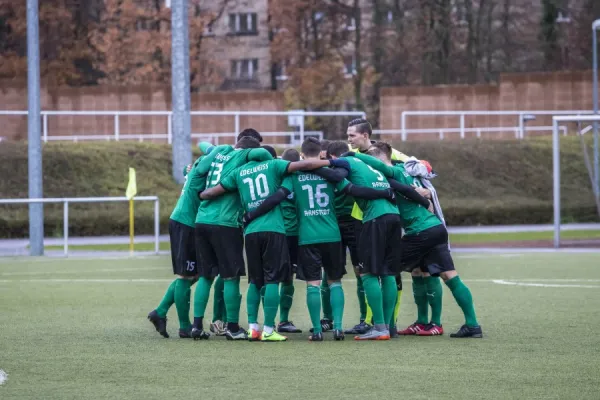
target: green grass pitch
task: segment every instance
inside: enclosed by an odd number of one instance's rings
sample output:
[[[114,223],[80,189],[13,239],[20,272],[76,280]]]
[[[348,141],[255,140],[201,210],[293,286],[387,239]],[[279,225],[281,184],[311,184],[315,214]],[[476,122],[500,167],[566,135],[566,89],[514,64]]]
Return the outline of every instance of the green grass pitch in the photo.
[[[367,397],[469,399],[598,399],[600,391],[600,317],[600,253],[563,253],[501,254],[465,253],[455,255],[456,266],[472,291],[485,339],[457,340],[447,336],[464,322],[449,290],[445,289],[443,320],[446,336],[427,338],[407,337],[384,342],[334,342],[328,333],[324,343],[308,343],[306,333],[290,336],[288,343],[262,343],[228,342],[221,337],[199,342],[175,338],[178,326],[174,307],[169,315],[170,340],[159,337],[145,317],[158,303],[171,279],[169,257],[106,259],[0,259],[0,367],[9,377],[0,387],[0,399],[156,399],[227,398],[231,399],[274,398],[307,399],[311,398],[362,399]],[[298,281],[291,319],[307,333],[309,325],[304,285]],[[359,316],[353,276],[343,281],[346,298],[345,327],[355,324]],[[405,288],[399,324],[402,328],[416,319],[409,276],[404,276]],[[246,326],[244,299],[241,316],[242,326]],[[213,308],[209,303],[207,320]]]

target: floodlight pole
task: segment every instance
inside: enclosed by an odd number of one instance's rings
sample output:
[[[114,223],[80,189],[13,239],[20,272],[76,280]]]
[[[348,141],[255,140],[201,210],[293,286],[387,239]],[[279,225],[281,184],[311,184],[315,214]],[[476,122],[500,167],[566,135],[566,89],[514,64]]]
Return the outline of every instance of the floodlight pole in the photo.
[[[172,67],[172,108],[173,112],[172,125],[172,141],[173,177],[179,183],[184,183],[184,178],[182,172],[184,167],[192,162],[191,141],[190,88],[188,12],[188,0],[170,0],[172,21],[171,25]]]
[[[41,138],[40,131],[40,80],[39,57],[39,29],[38,0],[27,0],[27,64],[28,120],[28,190],[29,198],[43,198]],[[41,256],[44,252],[43,240],[44,236],[44,211],[42,203],[29,203],[29,226],[30,256]]]
[[[592,25],[592,37],[593,59],[593,106],[594,114],[598,114],[598,66],[597,35],[596,31],[600,28],[600,19],[596,19]],[[594,121],[593,125],[594,139],[594,166],[595,192],[595,197],[600,197],[600,184],[599,161],[599,149],[598,126],[598,122]]]

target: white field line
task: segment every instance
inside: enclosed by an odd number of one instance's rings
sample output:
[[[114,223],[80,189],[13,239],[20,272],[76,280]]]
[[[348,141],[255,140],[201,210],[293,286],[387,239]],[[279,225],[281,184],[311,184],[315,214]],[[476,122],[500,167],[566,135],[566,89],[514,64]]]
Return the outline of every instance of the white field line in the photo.
[[[89,269],[83,268],[75,270],[50,270],[32,271],[14,272],[10,272],[0,273],[0,276],[26,276],[30,275],[34,276],[41,275],[69,274],[77,275],[81,273],[89,273],[112,272],[133,272],[137,271],[141,272],[153,270],[163,270],[167,271],[171,269],[166,266],[164,267],[154,267],[124,268],[102,269]]]
[[[558,284],[546,283],[524,282],[514,281],[498,280],[494,280],[493,283],[504,285],[518,286],[533,287],[558,288],[600,288],[600,285],[589,285],[567,284]]]

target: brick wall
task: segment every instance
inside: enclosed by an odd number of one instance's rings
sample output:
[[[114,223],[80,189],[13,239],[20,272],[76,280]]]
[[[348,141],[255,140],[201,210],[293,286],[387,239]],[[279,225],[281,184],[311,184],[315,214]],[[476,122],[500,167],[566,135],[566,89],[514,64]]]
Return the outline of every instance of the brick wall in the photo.
[[[165,111],[171,109],[171,87],[128,87],[106,86],[76,88],[62,87],[43,87],[41,91],[41,110],[76,111]],[[284,111],[284,101],[282,93],[272,92],[219,92],[217,93],[193,93],[191,97],[191,109],[206,111],[248,110],[255,111]],[[48,116],[48,135],[112,135],[114,131],[114,118],[110,116]],[[120,116],[120,134],[167,134],[167,116]],[[26,85],[12,82],[0,84],[0,110],[27,110],[27,96]],[[209,133],[234,132],[234,116],[192,116],[192,133]],[[240,121],[240,128],[253,127],[260,131],[287,131],[287,117],[267,117],[241,116]],[[22,139],[27,137],[27,118],[23,116],[0,116],[0,136],[13,139]]]
[[[498,84],[490,85],[447,85],[428,87],[388,87],[382,89],[380,109],[380,129],[401,129],[401,112],[406,111],[431,111],[492,110],[498,111],[529,110],[592,110],[592,71],[568,71],[566,72],[515,74],[502,74]],[[407,129],[450,128],[457,128],[461,125],[458,116],[408,116],[407,121]],[[464,126],[468,128],[483,127],[518,127],[518,116],[466,116]],[[551,116],[537,116],[535,121],[528,122],[526,126],[548,126],[552,124]],[[497,137],[514,137],[514,133],[508,129],[500,134],[481,134]],[[415,136],[410,134],[409,138],[437,138],[437,135],[428,134]]]

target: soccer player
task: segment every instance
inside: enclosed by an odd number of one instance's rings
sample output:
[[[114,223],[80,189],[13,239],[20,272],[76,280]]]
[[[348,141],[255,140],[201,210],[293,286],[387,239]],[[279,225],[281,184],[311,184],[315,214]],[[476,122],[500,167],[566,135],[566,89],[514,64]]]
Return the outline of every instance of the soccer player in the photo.
[[[320,141],[321,149],[319,157],[321,160],[327,159],[327,149],[331,141],[325,139]]]
[[[243,255],[243,234],[239,223],[241,206],[239,198],[236,193],[230,193],[214,200],[201,202],[195,222],[195,244],[200,266],[199,271],[200,276],[194,296],[194,319],[191,335],[196,340],[209,338],[210,334],[203,329],[203,319],[214,278],[219,274],[224,281],[224,298],[227,317],[227,327],[224,334],[228,340],[246,340],[246,331],[239,326],[239,313],[241,298],[239,287],[241,276],[246,276]],[[223,177],[240,166],[251,160],[260,161],[273,159],[267,150],[261,149],[258,141],[250,135],[240,137],[235,147],[227,145],[217,147],[191,171],[191,179],[201,179],[206,174],[206,189],[218,185]]]
[[[392,318],[397,298],[397,290],[395,277],[398,273],[400,262],[399,242],[401,237],[401,225],[399,213],[397,207],[384,200],[369,200],[357,199],[357,204],[364,213],[362,220],[362,227],[358,245],[360,262],[359,270],[366,296],[373,313],[373,327],[363,334],[355,336],[355,340],[390,340],[389,324]],[[375,188],[387,189],[391,186],[380,172],[368,167],[366,164],[354,157],[347,157],[351,168],[347,179],[353,184]],[[339,141],[330,144],[328,152],[335,160],[348,150],[347,143]]]
[[[423,328],[415,332],[422,336],[431,336],[444,334],[441,322],[442,300],[442,289],[439,279],[439,275],[451,291],[465,318],[465,323],[457,332],[449,335],[454,338],[483,338],[482,330],[477,320],[470,289],[461,281],[455,268],[448,246],[448,233],[441,221],[436,215],[413,203],[408,202],[401,196],[397,196],[399,209],[405,231],[402,241],[402,270],[413,270],[413,289],[418,311],[418,318],[414,325],[420,324]],[[387,176],[401,183],[412,185],[415,179],[407,173],[401,164],[393,166],[391,159],[391,146],[383,141],[372,145],[368,152],[371,156],[356,153],[356,157]],[[427,324],[428,302],[432,310],[432,320]]]
[[[188,172],[185,168],[183,172],[186,179],[179,198],[169,220],[169,230],[173,273],[177,276],[168,288],[159,306],[148,314],[148,319],[163,337],[168,338],[167,326],[167,313],[172,304],[175,303],[179,321],[179,338],[191,338],[191,325],[189,317],[190,305],[191,287],[196,280],[198,273],[196,253],[194,243],[194,223],[200,200],[197,194],[204,186],[204,182],[199,179],[193,181],[189,179]],[[210,143],[202,142],[198,145],[203,153],[192,166],[196,167],[214,147]]]
[[[372,126],[366,119],[360,118],[349,121],[347,132],[347,137],[352,151],[357,153],[362,152],[366,152],[374,142],[370,139],[372,134]],[[394,311],[394,317],[391,329],[392,336],[396,336],[397,330],[395,325],[399,312],[401,302],[402,286],[402,282],[400,274],[396,275],[397,293],[397,299]],[[396,149],[392,149],[392,161],[404,162],[407,161],[409,157]],[[352,211],[352,217],[359,220],[362,220],[362,212],[356,203]],[[358,333],[365,329],[365,323],[362,321],[352,329]],[[367,303],[367,309],[366,318],[367,324],[371,319],[371,312]],[[417,190],[422,196],[427,196],[428,190],[419,188]],[[362,308],[362,300],[359,290],[359,302]]]
[[[298,218],[296,212],[296,207],[294,201],[294,193],[290,193],[285,200],[281,202],[281,209],[284,220],[286,239],[292,272],[292,276],[286,281],[282,282],[280,293],[280,321],[277,327],[278,333],[302,333],[302,330],[298,329],[289,318],[289,313],[292,306],[295,289],[293,281],[293,274],[297,273],[298,261]],[[300,161],[300,153],[294,149],[286,149],[283,153],[281,159],[292,162]]]
[[[288,339],[274,330],[275,320],[279,303],[279,284],[289,279],[291,272],[283,218],[280,207],[276,207],[269,212],[254,220],[248,221],[244,232],[246,241],[246,256],[248,263],[248,273],[250,281],[247,296],[248,319],[250,325],[247,338],[252,341],[284,341]],[[314,160],[291,162],[276,159],[263,162],[250,162],[233,171],[218,184],[202,192],[201,199],[218,199],[232,194],[238,196],[234,191],[239,191],[243,209],[247,212],[258,207],[269,194],[274,193],[280,185],[285,175],[300,170],[309,170],[332,164],[330,161]],[[260,289],[265,285],[265,292],[263,304],[264,316],[263,333],[259,333],[257,317],[260,300]]]

